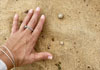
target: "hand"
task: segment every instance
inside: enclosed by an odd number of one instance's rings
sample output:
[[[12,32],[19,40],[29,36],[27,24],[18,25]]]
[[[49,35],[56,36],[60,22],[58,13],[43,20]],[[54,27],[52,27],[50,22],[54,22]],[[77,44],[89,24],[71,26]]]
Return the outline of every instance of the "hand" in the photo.
[[[14,17],[12,29],[11,35],[10,36],[5,44],[10,50],[13,54],[15,60],[16,66],[22,66],[20,65],[30,64],[36,61],[48,59],[52,59],[52,54],[51,54],[47,52],[43,52],[37,53],[34,48],[40,34],[42,30],[44,22],[45,22],[45,17],[43,14],[40,18],[38,22],[38,20],[40,13],[40,8],[38,7],[34,12],[34,14],[32,9],[30,10],[25,18],[22,23],[20,27],[18,27],[18,17],[17,13]],[[3,61],[5,61],[8,67],[10,70],[13,66],[12,63],[10,63],[6,62],[6,60]],[[26,25],[31,28],[34,29],[33,33],[30,29],[26,28],[26,29],[24,28],[25,26]],[[4,57],[4,59],[6,58],[8,57]]]

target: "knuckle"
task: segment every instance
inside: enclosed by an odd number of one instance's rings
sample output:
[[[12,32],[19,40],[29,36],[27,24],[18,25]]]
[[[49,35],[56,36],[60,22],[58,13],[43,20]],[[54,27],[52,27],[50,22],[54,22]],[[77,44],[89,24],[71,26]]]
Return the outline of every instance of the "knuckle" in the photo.
[[[25,29],[24,32],[25,35],[30,35],[30,30],[29,29]]]
[[[31,38],[34,44],[35,40],[36,42],[35,37],[33,34]]]
[[[40,32],[42,30],[42,26],[38,26],[36,30],[38,32]]]
[[[40,28],[38,28],[37,27],[36,32],[39,32],[40,30]]]

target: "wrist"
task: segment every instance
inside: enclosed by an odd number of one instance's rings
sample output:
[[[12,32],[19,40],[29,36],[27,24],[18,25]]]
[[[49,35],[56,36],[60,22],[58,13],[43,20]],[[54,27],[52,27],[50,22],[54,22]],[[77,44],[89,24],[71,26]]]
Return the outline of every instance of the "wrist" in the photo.
[[[8,70],[11,70],[9,69],[13,68],[13,64],[12,63],[6,55],[0,51],[0,58],[6,65]],[[6,53],[7,51],[6,50],[2,48]],[[7,52],[7,54],[8,54],[8,53]]]

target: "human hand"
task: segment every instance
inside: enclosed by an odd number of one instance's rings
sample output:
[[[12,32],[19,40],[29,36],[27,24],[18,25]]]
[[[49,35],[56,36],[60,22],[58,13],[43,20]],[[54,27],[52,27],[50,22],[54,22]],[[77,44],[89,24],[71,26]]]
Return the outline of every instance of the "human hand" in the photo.
[[[20,27],[18,27],[18,17],[17,13],[14,17],[12,29],[11,35],[10,36],[5,44],[13,54],[15,60],[16,66],[22,66],[20,65],[30,64],[36,61],[48,59],[52,59],[52,54],[51,54],[47,52],[39,52],[41,53],[36,52],[34,48],[40,34],[42,30],[44,22],[45,22],[45,17],[46,16],[42,15],[39,20],[40,10],[40,8],[38,7],[34,12],[34,14],[32,8],[28,13],[26,17],[24,19]],[[7,57],[3,56],[5,57],[2,57],[2,61],[3,59],[4,61],[7,65],[9,70],[10,69],[13,67],[13,66],[11,62],[7,63],[9,62],[7,60],[9,59],[6,60]],[[23,27],[27,26],[33,29],[33,31],[29,30],[31,29],[25,28]]]

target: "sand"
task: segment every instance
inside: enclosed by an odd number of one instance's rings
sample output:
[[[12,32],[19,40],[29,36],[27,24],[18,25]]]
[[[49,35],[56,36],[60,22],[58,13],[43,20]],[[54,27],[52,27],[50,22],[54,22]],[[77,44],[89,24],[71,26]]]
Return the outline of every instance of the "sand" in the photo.
[[[38,5],[41,9],[41,14],[45,14],[46,16],[46,22],[44,26],[43,31],[40,37],[36,46],[36,48],[38,52],[42,51],[46,51],[51,52],[54,56],[53,60],[42,61],[33,63],[34,64],[27,65],[17,68],[17,70],[100,70],[100,0],[0,0],[0,44],[3,44],[9,36],[11,31],[12,21],[13,17],[15,13],[18,13],[20,17],[20,22],[18,23],[21,23],[26,13],[24,12],[30,9],[35,9]],[[58,16],[60,13],[64,15],[64,17],[63,19],[59,19]],[[63,45],[60,44],[60,42],[63,42]]]

